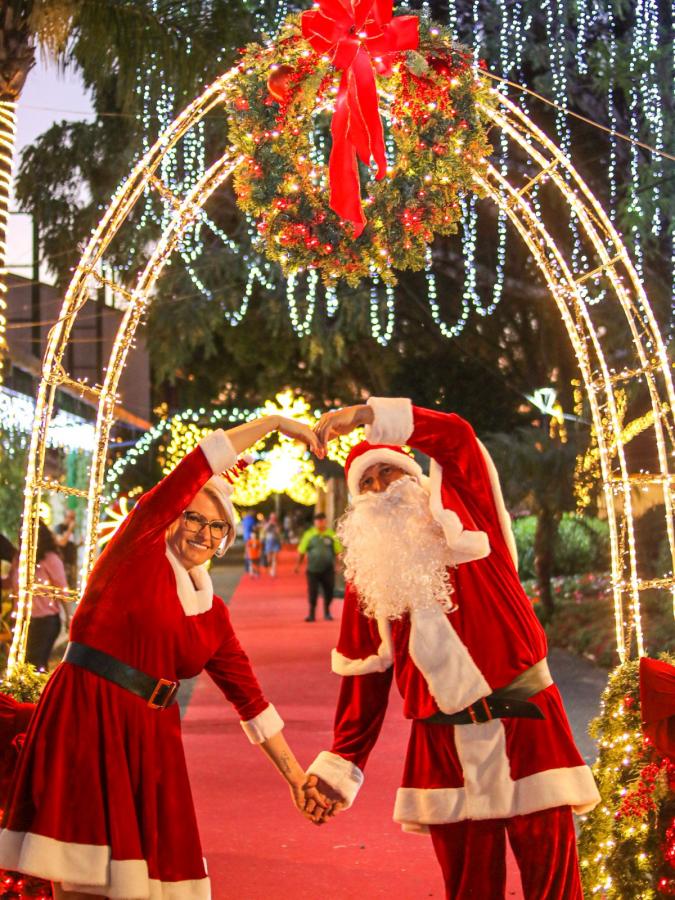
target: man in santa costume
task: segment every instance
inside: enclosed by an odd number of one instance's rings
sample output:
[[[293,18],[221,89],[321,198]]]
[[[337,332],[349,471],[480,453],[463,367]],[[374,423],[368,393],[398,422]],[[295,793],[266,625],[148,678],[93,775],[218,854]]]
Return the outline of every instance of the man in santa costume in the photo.
[[[518,862],[526,900],[576,900],[581,896],[572,812],[587,812],[600,800],[592,775],[576,748],[559,694],[547,667],[545,634],[518,579],[515,543],[494,464],[469,424],[458,416],[414,407],[408,399],[371,398],[368,403],[324,415],[315,428],[322,444],[365,424],[367,440],[353,447],[344,467],[352,503],[339,528],[348,583],[338,647],[333,651],[333,671],[343,676],[336,713],[333,749],[321,752],[309,770],[320,790],[337,801],[335,809],[351,806],[363,781],[363,769],[380,732],[393,675],[404,700],[404,715],[412,720],[411,736],[393,817],[408,832],[429,832],[443,873],[448,898],[490,900],[504,896],[506,834]],[[429,478],[401,445],[408,445],[431,458]]]

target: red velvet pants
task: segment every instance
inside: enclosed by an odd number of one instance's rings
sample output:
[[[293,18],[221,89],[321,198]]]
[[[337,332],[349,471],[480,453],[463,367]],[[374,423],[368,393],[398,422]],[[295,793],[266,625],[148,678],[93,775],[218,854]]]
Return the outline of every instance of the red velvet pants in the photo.
[[[455,823],[429,826],[434,848],[443,872],[448,900],[504,900],[506,879],[506,832],[519,867],[525,900],[583,900],[579,876],[574,827],[571,809],[565,806],[505,819],[483,820],[468,820]]]

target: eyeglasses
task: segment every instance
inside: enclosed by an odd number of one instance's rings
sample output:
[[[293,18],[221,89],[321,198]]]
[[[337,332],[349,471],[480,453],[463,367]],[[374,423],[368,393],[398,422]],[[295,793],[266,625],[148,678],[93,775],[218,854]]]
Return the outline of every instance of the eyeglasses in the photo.
[[[190,510],[183,512],[183,516],[186,530],[192,533],[198,533],[208,526],[210,534],[212,539],[219,542],[230,535],[231,528],[231,524],[223,520],[208,520],[198,513]]]

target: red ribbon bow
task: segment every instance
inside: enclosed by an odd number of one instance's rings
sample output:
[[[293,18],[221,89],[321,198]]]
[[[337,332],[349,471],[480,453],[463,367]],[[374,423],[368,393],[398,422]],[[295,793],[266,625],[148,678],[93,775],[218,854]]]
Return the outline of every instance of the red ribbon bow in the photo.
[[[333,144],[329,160],[330,206],[342,218],[354,223],[356,238],[362,233],[366,221],[361,204],[357,156],[368,166],[372,156],[377,166],[377,181],[386,175],[386,161],[383,126],[379,113],[378,98],[374,67],[381,73],[390,72],[394,54],[404,50],[416,49],[419,44],[418,18],[414,16],[393,17],[393,0],[320,0],[318,7],[302,14],[302,33],[316,52],[330,56],[332,64],[343,71],[331,126]]]

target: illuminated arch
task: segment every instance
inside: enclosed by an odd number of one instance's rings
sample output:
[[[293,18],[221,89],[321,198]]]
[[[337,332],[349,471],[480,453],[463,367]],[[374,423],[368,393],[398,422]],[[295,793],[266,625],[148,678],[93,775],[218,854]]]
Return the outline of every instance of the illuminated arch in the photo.
[[[476,178],[477,186],[506,214],[531,251],[563,319],[578,362],[598,443],[605,504],[609,523],[617,648],[622,661],[630,654],[630,634],[634,634],[638,656],[645,652],[640,613],[640,592],[653,587],[675,594],[674,571],[653,580],[642,576],[634,528],[632,490],[650,484],[662,492],[671,561],[675,559],[672,491],[675,479],[673,470],[675,393],[665,347],[642,286],[618,233],[592,193],[559,149],[508,99],[495,90],[485,112],[492,123],[528,158],[536,173],[523,184],[514,184],[492,166]],[[226,150],[185,197],[176,197],[155,175],[163,156],[224,99],[225,90],[236,69],[220,77],[173,122],[135,167],[115,196],[88,244],[66,294],[60,317],[49,336],[37,401],[27,477],[16,627],[9,668],[23,658],[32,601],[39,505],[45,491],[76,493],[89,501],[83,582],[93,565],[110,429],[113,422],[119,377],[140,320],[152,298],[153,287],[185,231],[192,224],[213,192],[229,178],[241,160]],[[44,459],[56,389],[65,384],[98,401],[96,437],[88,492],[79,492],[44,479]],[[89,298],[91,285],[105,284],[129,303],[114,342],[103,385],[94,388],[71,379],[62,364],[73,322]],[[107,247],[125,225],[132,209],[147,190],[155,190],[174,207],[173,216],[146,266],[131,289],[103,277],[101,269]],[[654,420],[650,430],[657,464],[651,472],[630,472],[615,391],[626,382],[645,388]],[[556,240],[532,204],[533,188],[554,189],[577,224],[585,251],[576,260]],[[627,359],[618,372],[606,361],[596,315],[609,307],[626,335]],[[607,294],[602,304],[592,304],[583,285],[601,277]]]

